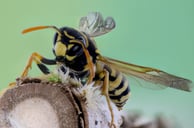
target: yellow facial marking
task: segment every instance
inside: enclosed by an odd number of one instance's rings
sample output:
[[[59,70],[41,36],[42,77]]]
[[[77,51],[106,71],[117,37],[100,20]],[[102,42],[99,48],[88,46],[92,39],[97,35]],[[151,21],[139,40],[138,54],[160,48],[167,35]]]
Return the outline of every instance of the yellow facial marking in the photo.
[[[57,36],[57,40],[55,41],[60,41],[61,40],[61,36]]]
[[[56,42],[55,46],[54,50],[55,49],[56,56],[65,56],[67,48],[66,47],[63,43],[59,42]]]
[[[68,46],[68,50],[69,50],[75,45],[73,44],[69,44]]]
[[[77,57],[75,56],[70,56],[66,55],[66,59],[69,61],[71,61]]]

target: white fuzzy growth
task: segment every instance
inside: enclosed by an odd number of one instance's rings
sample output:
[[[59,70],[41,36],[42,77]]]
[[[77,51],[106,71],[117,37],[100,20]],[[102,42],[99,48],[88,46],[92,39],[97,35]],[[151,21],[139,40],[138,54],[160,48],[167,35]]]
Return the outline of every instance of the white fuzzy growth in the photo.
[[[66,73],[64,74],[63,70],[62,72],[60,68],[61,65],[60,64],[56,71],[53,72],[56,76],[57,74],[62,83],[66,84],[70,84],[69,83],[75,86],[76,87],[81,87],[82,85],[80,80],[75,78],[74,79],[69,76],[70,70],[68,67],[63,67],[66,69]]]
[[[89,122],[89,127],[92,128],[107,128],[111,127],[109,125],[112,119],[111,115],[106,98],[105,96],[101,94],[101,86],[103,85],[95,85],[95,83],[94,82],[88,85],[82,85],[80,81],[81,80],[69,78],[71,77],[69,75],[70,70],[66,67],[64,67],[67,71],[65,74],[58,68],[57,72],[60,79],[61,79],[62,83],[68,83],[72,84],[75,88],[75,92],[76,92],[82,95],[86,100],[87,109]],[[118,109],[115,104],[111,102],[111,106],[113,110],[114,118],[114,124],[117,126],[115,127],[120,127],[120,126],[122,122],[121,113]]]
[[[89,127],[92,128],[103,128],[101,127],[107,128],[105,127],[109,128],[109,122],[110,124],[112,117],[111,119],[111,114],[108,106],[107,101],[105,96],[101,94],[101,91],[100,86],[94,86],[94,83],[91,83],[93,84],[83,86],[83,87],[79,89],[79,91],[86,99],[87,110],[89,117]],[[122,123],[121,114],[120,112],[114,103],[111,102],[112,110],[113,108],[114,120],[114,124],[118,127],[120,127],[121,123]]]

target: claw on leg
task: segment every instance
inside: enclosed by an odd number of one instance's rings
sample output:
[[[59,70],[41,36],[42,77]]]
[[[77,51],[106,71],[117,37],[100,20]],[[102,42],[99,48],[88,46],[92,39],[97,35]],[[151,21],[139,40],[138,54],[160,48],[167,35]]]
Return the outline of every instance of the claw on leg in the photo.
[[[102,88],[102,96],[103,94],[106,98],[110,112],[111,116],[110,128],[116,128],[115,124],[114,123],[114,115],[113,110],[111,105],[111,101],[109,97],[108,89],[109,85],[109,72],[106,70],[104,70],[104,76],[105,74],[104,81]]]
[[[9,87],[12,87],[16,85],[16,82],[11,82],[13,83],[9,83]]]

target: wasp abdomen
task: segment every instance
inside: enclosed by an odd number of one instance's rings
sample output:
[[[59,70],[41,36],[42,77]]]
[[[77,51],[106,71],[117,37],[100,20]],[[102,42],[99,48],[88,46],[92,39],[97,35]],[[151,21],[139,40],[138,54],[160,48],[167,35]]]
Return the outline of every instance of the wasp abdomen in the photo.
[[[122,108],[128,99],[130,94],[130,90],[128,81],[124,75],[120,72],[106,65],[105,66],[104,68],[109,72],[109,96],[111,100],[115,103],[118,108]]]

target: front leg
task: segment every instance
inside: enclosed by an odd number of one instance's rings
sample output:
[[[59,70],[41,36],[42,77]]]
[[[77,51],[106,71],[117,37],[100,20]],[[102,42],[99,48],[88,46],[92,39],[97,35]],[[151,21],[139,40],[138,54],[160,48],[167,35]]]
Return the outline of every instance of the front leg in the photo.
[[[27,76],[30,68],[31,68],[32,62],[34,61],[42,72],[45,74],[49,74],[50,73],[49,69],[43,64],[51,65],[55,65],[56,63],[56,61],[54,60],[47,59],[42,56],[39,54],[35,52],[33,53],[32,54],[29,59],[27,64],[21,76],[21,78],[23,78]]]

